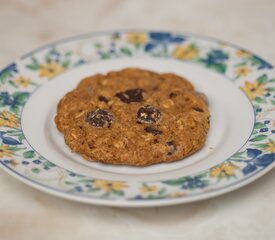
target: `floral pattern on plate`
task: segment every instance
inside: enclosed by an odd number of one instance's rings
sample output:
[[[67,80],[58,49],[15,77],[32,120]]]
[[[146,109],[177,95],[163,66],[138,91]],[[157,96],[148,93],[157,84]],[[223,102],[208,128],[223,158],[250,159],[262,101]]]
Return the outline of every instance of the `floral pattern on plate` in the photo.
[[[54,190],[88,198],[96,198],[108,200],[115,199],[121,199],[129,201],[182,198],[202,194],[236,184],[269,167],[274,166],[275,158],[275,121],[267,115],[275,109],[275,79],[271,71],[272,67],[269,63],[245,50],[217,40],[210,40],[186,34],[180,34],[165,32],[154,32],[134,31],[132,32],[117,32],[87,36],[58,43],[34,52],[13,63],[0,72],[0,83],[2,91],[0,93],[0,152],[1,164],[13,172],[29,180]],[[26,141],[20,125],[20,116],[22,109],[32,92],[49,80],[54,81],[54,77],[78,66],[95,61],[120,58],[131,58],[138,56],[144,56],[158,58],[169,58],[196,64],[224,75],[240,88],[247,96],[253,105],[256,120],[252,134],[249,140],[240,150],[220,164],[193,175],[156,182],[142,182],[134,183],[119,181],[109,181],[102,179],[95,179],[69,171],[56,165],[38,154]],[[83,44],[83,40],[90,42],[88,51]]]

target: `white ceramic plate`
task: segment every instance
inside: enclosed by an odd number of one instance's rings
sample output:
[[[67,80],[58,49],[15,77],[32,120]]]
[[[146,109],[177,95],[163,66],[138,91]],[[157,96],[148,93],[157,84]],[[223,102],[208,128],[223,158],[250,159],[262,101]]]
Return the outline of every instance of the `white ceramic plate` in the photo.
[[[8,66],[0,72],[1,91],[0,96],[0,134],[1,142],[0,149],[1,167],[19,180],[42,191],[65,198],[86,203],[126,207],[131,206],[161,206],[195,201],[219,195],[241,187],[256,179],[274,167],[275,153],[274,132],[275,79],[272,66],[261,58],[241,48],[225,42],[195,35],[170,32],[144,31],[119,31],[83,35],[57,42],[33,51]],[[105,73],[112,70],[118,70],[125,67],[139,67],[160,72],[173,72],[189,79],[199,91],[203,92],[209,97],[211,117],[211,126],[206,145],[203,149],[182,161],[145,167],[112,166],[83,160],[78,154],[71,153],[70,149],[64,144],[63,136],[57,130],[53,120],[56,112],[56,105],[63,95],[75,87],[82,78],[97,73]]]

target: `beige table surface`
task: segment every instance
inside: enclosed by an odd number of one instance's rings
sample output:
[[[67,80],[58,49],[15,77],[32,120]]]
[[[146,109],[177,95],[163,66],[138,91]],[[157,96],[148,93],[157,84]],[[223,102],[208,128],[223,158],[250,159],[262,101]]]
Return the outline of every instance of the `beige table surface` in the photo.
[[[107,207],[100,207],[72,202],[54,197],[40,192],[29,187],[0,170],[0,240],[6,240],[36,239],[40,240],[67,239],[82,239],[86,240],[109,239],[115,240],[120,239],[186,239],[190,240],[201,239],[250,239],[275,239],[275,169],[257,181],[244,188],[217,198],[196,203],[161,208],[139,209],[123,209]],[[94,31],[127,28],[143,28],[177,30],[202,34],[226,40],[252,50],[275,65],[275,0],[231,0],[226,1],[218,0],[181,0],[84,0],[80,1],[66,0],[59,1],[55,0],[0,0],[0,66],[3,67],[19,56],[46,43],[74,35]]]

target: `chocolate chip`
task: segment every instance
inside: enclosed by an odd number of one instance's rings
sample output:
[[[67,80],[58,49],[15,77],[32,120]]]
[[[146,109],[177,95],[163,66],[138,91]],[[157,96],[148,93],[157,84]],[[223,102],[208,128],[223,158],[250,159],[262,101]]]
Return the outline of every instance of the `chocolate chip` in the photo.
[[[204,112],[204,110],[200,108],[196,107],[193,107],[193,111],[194,110],[198,112]]]
[[[145,127],[144,129],[145,131],[154,135],[157,135],[162,134],[162,131],[153,127],[147,126],[149,127]]]
[[[98,99],[99,101],[103,102],[108,103],[109,100],[107,100],[109,99],[103,96],[99,96]]]
[[[173,92],[171,92],[169,96],[171,98],[173,98],[177,96],[177,94]]]
[[[171,156],[175,154],[177,150],[177,148],[176,144],[173,140],[171,141],[166,142],[166,145],[170,148],[168,154],[167,152],[167,156]]]
[[[143,94],[142,94],[144,91],[145,90],[138,88],[135,89],[131,89],[127,90],[124,92],[120,92],[115,95],[121,100],[121,101],[130,104],[128,103],[135,102],[142,102],[143,100]]]
[[[159,121],[160,121],[161,117],[161,112],[156,108],[150,105],[145,105],[138,110],[137,115],[137,121],[141,123],[155,123]]]
[[[110,127],[113,121],[113,117],[111,113],[107,110],[101,109],[95,109],[97,110],[88,113],[86,117],[86,121],[92,126],[96,128]]]

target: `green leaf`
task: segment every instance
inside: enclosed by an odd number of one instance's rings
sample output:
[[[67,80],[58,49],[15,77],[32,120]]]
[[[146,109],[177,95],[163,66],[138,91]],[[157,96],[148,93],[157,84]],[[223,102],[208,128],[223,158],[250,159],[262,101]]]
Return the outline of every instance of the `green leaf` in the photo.
[[[270,79],[269,82],[275,82],[275,77],[274,79]]]
[[[110,57],[111,56],[107,53],[101,53],[101,58],[104,59],[109,59]]]
[[[35,152],[33,151],[27,151],[23,153],[23,157],[26,158],[34,158],[35,156]]]
[[[268,80],[268,78],[266,74],[265,74],[261,75],[261,76],[257,78],[257,82],[260,84],[263,84],[267,82]]]
[[[10,110],[17,115],[18,115],[19,111],[19,106],[17,105],[12,105],[14,106],[10,107]]]
[[[125,195],[124,194],[124,192],[122,191],[117,190],[113,189],[111,189],[111,192],[116,195],[121,196]]]
[[[234,67],[236,67],[245,66],[246,64],[246,62],[240,62],[242,63],[235,64]]]
[[[184,177],[180,177],[182,178],[175,179],[164,181],[162,182],[169,185],[182,185],[186,180],[186,178]]]
[[[63,55],[66,57],[72,56],[70,55],[73,54],[69,51],[68,51]]]
[[[265,98],[262,98],[257,96],[255,99],[256,102],[262,104],[262,103],[266,103],[267,102]]]
[[[95,43],[95,47],[99,49],[102,48],[102,44],[98,42],[99,43]]]
[[[259,135],[255,137],[252,139],[248,141],[252,142],[261,141],[267,138],[267,135]]]
[[[46,160],[43,164],[44,167],[48,167],[49,168],[57,166],[51,162],[47,161]]]
[[[120,48],[120,51],[124,54],[128,56],[132,56],[132,53],[130,49],[125,47],[121,47],[123,48]]]
[[[9,147],[9,150],[13,151],[17,151],[21,150],[21,148],[15,147]]]
[[[8,83],[15,88],[19,88],[18,87],[13,81],[9,80]]]
[[[65,184],[70,185],[74,185],[75,183],[76,182],[65,181]]]
[[[49,55],[47,54],[45,57],[45,61],[46,63],[50,63],[51,61],[51,59]]]
[[[254,135],[259,133],[258,132],[257,130],[253,130],[252,134]]]
[[[24,105],[29,97],[30,94],[26,92],[16,92],[11,95],[13,96],[16,103],[20,105]]]
[[[39,65],[39,64],[38,60],[34,57],[31,58],[33,64],[38,65]]]
[[[259,129],[265,127],[265,124],[260,122],[256,122],[254,126],[254,129]]]
[[[162,188],[159,192],[158,190],[158,194],[161,195],[165,193],[166,192],[166,188]]]
[[[272,105],[275,105],[275,100],[271,100]]]
[[[40,67],[40,65],[37,59],[33,57],[32,58],[32,63],[26,66],[28,68],[32,70],[38,70]]]
[[[251,54],[250,59],[252,66],[258,65],[261,64],[261,61],[256,57],[252,55]]]
[[[3,71],[5,72],[1,73],[0,78],[0,82],[4,84],[6,81],[11,75],[9,71]]]
[[[40,171],[40,169],[36,168],[32,168],[32,172],[36,174],[38,174]]]
[[[28,64],[30,65],[26,65],[26,67],[32,70],[37,70],[41,67],[38,65]]]
[[[269,87],[271,88],[266,88],[266,90],[271,92],[275,91],[275,87]]]
[[[67,60],[63,62],[62,65],[64,68],[67,68],[70,64],[71,63],[70,60]]]
[[[19,135],[18,139],[21,143],[25,138],[24,135],[22,134],[23,135]]]
[[[86,191],[89,192],[95,192],[100,190],[100,188],[90,188]]]
[[[225,73],[227,66],[223,63],[220,63],[216,64],[211,64],[209,65],[208,63],[207,67],[216,71],[220,73]]]
[[[82,179],[80,180],[79,181],[79,182],[84,183],[91,183],[91,180],[89,179]]]

